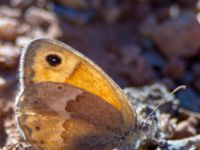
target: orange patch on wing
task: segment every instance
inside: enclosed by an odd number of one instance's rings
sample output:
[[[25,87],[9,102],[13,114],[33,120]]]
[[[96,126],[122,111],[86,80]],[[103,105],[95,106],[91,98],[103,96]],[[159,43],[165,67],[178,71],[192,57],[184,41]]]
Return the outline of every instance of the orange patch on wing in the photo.
[[[116,89],[113,89],[113,86],[111,86],[107,79],[100,73],[85,62],[83,62],[79,64],[73,73],[69,78],[67,78],[65,82],[67,83],[83,89],[100,97],[107,102],[114,106],[116,109],[121,110],[121,105],[119,101],[117,100],[122,99],[121,95],[118,95],[120,94],[116,92]]]

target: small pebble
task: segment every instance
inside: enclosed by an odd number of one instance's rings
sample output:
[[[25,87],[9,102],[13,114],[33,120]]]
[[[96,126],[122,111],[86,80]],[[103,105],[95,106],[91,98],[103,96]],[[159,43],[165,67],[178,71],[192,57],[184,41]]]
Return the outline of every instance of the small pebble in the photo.
[[[179,79],[185,74],[186,66],[185,62],[181,59],[176,57],[171,57],[169,61],[168,61],[163,69],[163,74],[170,77],[174,79]]]
[[[20,24],[18,20],[9,18],[7,18],[3,17],[5,18],[0,18],[0,38],[6,40],[12,40],[16,39],[17,35],[18,35],[17,31],[17,27],[18,28]]]

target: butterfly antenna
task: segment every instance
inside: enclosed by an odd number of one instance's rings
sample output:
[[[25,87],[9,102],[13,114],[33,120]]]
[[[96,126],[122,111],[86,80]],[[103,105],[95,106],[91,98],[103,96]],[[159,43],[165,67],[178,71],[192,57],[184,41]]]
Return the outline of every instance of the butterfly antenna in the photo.
[[[159,107],[165,103],[165,101],[162,101],[161,103],[157,105],[154,109],[149,115],[146,119],[145,122],[146,122],[151,118],[153,114]],[[172,91],[171,94],[173,94],[180,90],[185,90],[186,88],[186,86],[184,85],[180,85],[182,86],[179,86]]]
[[[171,94],[175,94],[177,91],[181,90],[185,90],[186,88],[186,86],[184,85],[180,85],[182,86],[179,86],[172,91]]]

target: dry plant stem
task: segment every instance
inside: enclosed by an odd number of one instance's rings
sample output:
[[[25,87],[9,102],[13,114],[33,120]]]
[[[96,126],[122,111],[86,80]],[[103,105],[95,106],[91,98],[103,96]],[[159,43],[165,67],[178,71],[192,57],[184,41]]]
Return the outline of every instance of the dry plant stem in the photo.
[[[179,147],[179,145],[183,145],[187,146],[188,145],[192,145],[199,149],[200,147],[200,135],[196,135],[196,136],[191,137],[178,140],[169,140],[165,141],[166,143],[172,147]]]
[[[196,117],[200,122],[200,113],[191,111],[188,110],[183,108],[179,108],[179,112],[182,114],[184,114],[188,116],[188,117],[192,115],[192,116]]]

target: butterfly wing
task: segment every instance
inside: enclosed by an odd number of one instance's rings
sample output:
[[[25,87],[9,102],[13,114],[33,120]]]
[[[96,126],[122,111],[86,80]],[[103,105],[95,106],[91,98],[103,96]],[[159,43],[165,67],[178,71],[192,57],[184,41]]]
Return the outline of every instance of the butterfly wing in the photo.
[[[46,149],[48,150],[53,149],[85,150],[94,149],[101,149],[105,148],[109,149],[113,148],[118,145],[121,139],[120,139],[127,131],[123,117],[121,113],[109,103],[101,99],[101,98],[86,91],[70,85],[61,83],[46,82],[44,83],[38,83],[34,84],[29,88],[24,91],[18,104],[19,109],[19,124],[22,128],[27,138],[32,144],[36,149]]]
[[[21,94],[18,99],[18,115],[20,126],[31,143],[37,140],[37,146],[40,138],[39,134],[33,128],[32,124],[39,124],[38,119],[44,129],[42,135],[48,135],[47,137],[56,141],[54,146],[52,146],[55,150],[55,146],[61,147],[67,143],[74,140],[82,132],[84,133],[80,139],[90,141],[92,144],[91,140],[102,142],[105,139],[101,137],[107,135],[107,143],[113,142],[111,137],[118,137],[111,134],[121,135],[115,129],[115,124],[120,125],[120,130],[121,132],[134,127],[136,117],[135,113],[129,104],[127,98],[118,86],[96,65],[87,58],[70,47],[58,42],[46,39],[39,39],[32,42],[24,51],[21,61]],[[51,90],[54,88],[47,83],[53,84],[62,84],[73,87],[75,91],[78,89],[84,91],[87,95],[82,95],[84,100],[84,104],[77,103],[73,104],[74,108],[70,105],[67,106],[69,110],[73,108],[73,111],[79,111],[79,117],[78,121],[75,119],[71,119],[66,122],[67,114],[63,112],[64,116],[63,118],[58,114],[56,118],[51,112],[41,113],[44,110],[46,110],[46,105],[39,107],[37,111],[27,106],[33,101],[32,93],[33,96],[35,91],[49,93],[44,98],[48,101],[48,97],[53,97]],[[71,94],[66,89],[65,94],[62,98],[57,98],[59,93],[54,93],[55,98],[50,101],[56,101],[54,105],[59,109],[67,104],[62,101],[64,97],[70,97]],[[102,118],[102,124],[98,121],[99,126],[95,128],[90,122],[84,123],[79,120],[87,116],[92,116],[93,112],[98,112],[98,115],[90,118],[94,123],[97,118],[100,120]],[[48,56],[56,56],[60,61],[59,65],[56,66],[47,60]],[[111,123],[113,125],[109,126],[112,129],[108,132],[99,127],[107,127],[106,125]],[[40,85],[35,88],[31,90],[34,85]],[[89,98],[92,94],[92,98],[93,102],[91,102]],[[81,140],[75,140],[76,142],[80,144]],[[109,119],[104,120],[106,115]],[[62,140],[60,137],[60,133],[62,133]],[[81,129],[78,132],[74,129]],[[101,135],[98,139],[96,135]],[[35,138],[31,137],[34,133]],[[113,121],[112,118],[119,121]],[[46,143],[52,143],[47,140]],[[39,87],[43,84],[43,88]],[[45,137],[41,136],[41,140]],[[44,143],[44,140],[39,142]],[[108,112],[112,110],[112,113]],[[111,140],[108,140],[109,136]]]

